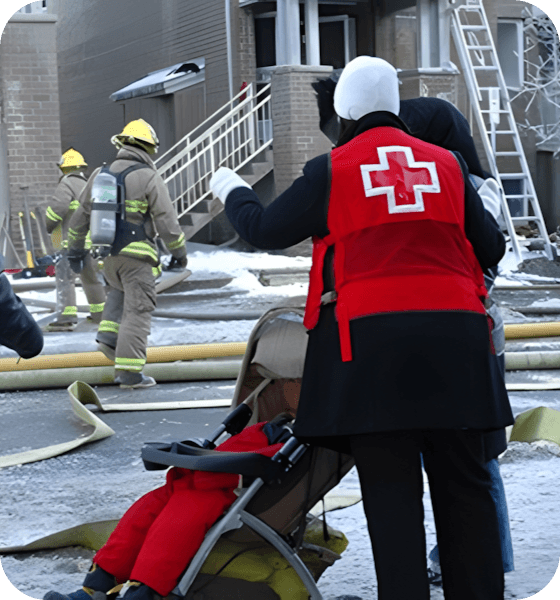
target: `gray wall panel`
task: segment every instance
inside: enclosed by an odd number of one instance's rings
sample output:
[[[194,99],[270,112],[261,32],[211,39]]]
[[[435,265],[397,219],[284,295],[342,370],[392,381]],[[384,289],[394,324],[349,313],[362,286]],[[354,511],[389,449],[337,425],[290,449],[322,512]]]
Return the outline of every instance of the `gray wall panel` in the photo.
[[[109,100],[109,95],[154,70],[199,57],[205,57],[206,64],[206,115],[214,112],[228,100],[228,73],[224,7],[224,0],[164,0],[157,2],[150,0],[59,0],[58,42],[62,140],[64,147],[72,145],[81,150],[92,168],[113,157],[114,151],[109,141],[111,136],[119,132],[129,115],[142,116],[148,120],[151,115],[162,124],[166,118],[170,126],[161,134],[162,151],[174,141],[169,134],[173,120],[162,108],[154,109],[154,100],[137,100],[124,111],[121,105]],[[238,89],[241,82],[234,81],[234,92]]]

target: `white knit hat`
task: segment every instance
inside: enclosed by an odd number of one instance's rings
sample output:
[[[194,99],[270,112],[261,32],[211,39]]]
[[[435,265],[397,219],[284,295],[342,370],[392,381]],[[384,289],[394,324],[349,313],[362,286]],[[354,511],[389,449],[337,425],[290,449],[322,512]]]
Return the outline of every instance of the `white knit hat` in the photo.
[[[360,56],[349,62],[343,70],[334,92],[334,107],[337,114],[342,118],[355,121],[367,114],[378,111],[388,111],[398,116],[400,105],[397,72],[395,68],[383,59],[367,56]]]

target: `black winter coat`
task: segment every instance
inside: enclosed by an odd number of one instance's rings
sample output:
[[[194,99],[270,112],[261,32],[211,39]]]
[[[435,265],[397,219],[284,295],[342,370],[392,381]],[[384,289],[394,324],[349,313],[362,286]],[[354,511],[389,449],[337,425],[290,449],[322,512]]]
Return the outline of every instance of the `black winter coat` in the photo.
[[[0,344],[14,350],[23,358],[31,358],[39,354],[43,347],[43,336],[42,331],[19,297],[15,295],[9,282],[5,275],[1,273],[0,278],[0,313],[2,317],[0,321]]]
[[[484,315],[452,311],[395,313],[370,316],[351,321],[353,361],[341,362],[339,338],[334,305],[322,306],[318,325],[310,333],[295,432],[300,438],[342,450],[346,449],[346,436],[351,434],[414,429],[461,429],[495,430],[514,423],[502,375],[492,353],[487,319]],[[329,178],[329,155],[322,155],[308,162],[299,178],[269,206],[264,209],[253,190],[238,187],[228,195],[224,209],[240,237],[260,249],[276,249],[288,247],[314,235],[322,237],[328,234],[327,221]],[[465,201],[465,232],[483,269],[496,265],[504,254],[505,242],[497,223],[486,210],[468,178],[468,172],[462,157],[456,156],[463,170]],[[373,127],[388,126],[406,129],[401,120],[388,113],[373,113],[360,120],[353,133],[357,135]]]

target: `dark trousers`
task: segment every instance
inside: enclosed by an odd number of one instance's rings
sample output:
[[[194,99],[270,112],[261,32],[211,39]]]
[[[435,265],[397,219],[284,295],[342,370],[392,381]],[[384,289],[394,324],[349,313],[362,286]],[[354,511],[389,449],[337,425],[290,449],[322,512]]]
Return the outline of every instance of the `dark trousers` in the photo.
[[[499,533],[496,511],[490,492],[491,480],[485,464],[483,435],[479,432],[470,430],[435,430],[431,431],[401,431],[357,435],[349,438],[359,474],[377,576],[379,600],[428,600],[430,596],[427,574],[421,455],[428,476],[441,559],[443,587],[446,600],[504,600],[504,582]]]

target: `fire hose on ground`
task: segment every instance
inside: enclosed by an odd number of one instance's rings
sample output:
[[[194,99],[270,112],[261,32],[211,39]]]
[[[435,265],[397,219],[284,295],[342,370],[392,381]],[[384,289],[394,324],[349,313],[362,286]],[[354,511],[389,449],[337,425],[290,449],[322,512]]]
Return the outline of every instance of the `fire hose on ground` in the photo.
[[[41,389],[66,387],[75,381],[80,380],[92,385],[112,384],[114,379],[114,364],[100,352],[84,352],[67,354],[38,356],[32,359],[20,361],[14,358],[0,359],[0,388],[4,390],[17,389]],[[241,357],[245,352],[247,344],[243,342],[227,343],[203,344],[198,345],[153,347],[147,349],[147,362],[144,372],[160,381],[210,380],[215,379],[236,379],[241,363]]]

